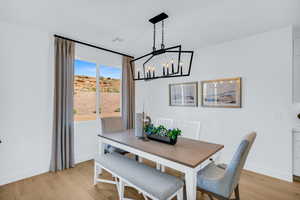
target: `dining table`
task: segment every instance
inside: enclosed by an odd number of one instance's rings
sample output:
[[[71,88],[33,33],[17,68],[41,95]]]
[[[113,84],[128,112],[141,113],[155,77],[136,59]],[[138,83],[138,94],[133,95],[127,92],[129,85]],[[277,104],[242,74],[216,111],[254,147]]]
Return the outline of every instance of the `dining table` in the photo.
[[[197,140],[189,139],[182,137],[177,137],[177,143],[174,145],[167,144],[152,140],[146,140],[140,139],[135,136],[135,129],[129,129],[120,131],[107,133],[102,133],[98,135],[99,149],[99,156],[103,155],[105,144],[111,145],[115,147],[131,153],[142,158],[144,158],[162,165],[176,170],[184,174],[184,176],[186,187],[186,196],[188,200],[196,200],[197,186],[197,174],[199,170],[210,162],[209,159],[223,148],[223,145]]]

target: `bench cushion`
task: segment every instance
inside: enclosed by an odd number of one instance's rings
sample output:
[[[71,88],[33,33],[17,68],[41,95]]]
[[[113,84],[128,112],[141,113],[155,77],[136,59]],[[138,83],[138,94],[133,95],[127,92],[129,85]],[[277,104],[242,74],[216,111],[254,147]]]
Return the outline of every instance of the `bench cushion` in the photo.
[[[109,153],[95,159],[97,163],[106,168],[120,177],[134,185],[153,196],[161,200],[164,200],[168,198],[177,191],[184,185],[183,181],[175,177],[159,171],[153,168],[143,164],[124,156],[114,153]]]

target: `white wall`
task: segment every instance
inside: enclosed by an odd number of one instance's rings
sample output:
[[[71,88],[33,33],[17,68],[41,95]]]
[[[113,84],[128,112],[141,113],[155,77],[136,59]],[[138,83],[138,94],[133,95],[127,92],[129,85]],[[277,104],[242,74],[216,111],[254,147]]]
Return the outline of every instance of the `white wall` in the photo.
[[[122,66],[122,56],[120,55],[109,52],[103,50],[97,49],[83,45],[79,44],[76,45],[75,54],[75,59],[83,60],[86,61],[90,62],[95,63],[98,65],[111,66],[121,68]]]
[[[99,124],[96,120],[93,121],[87,121],[75,122],[74,125],[74,129],[75,155],[75,162],[77,163],[93,159],[96,155],[97,153],[97,146],[98,142],[97,138],[97,134],[100,134],[96,131],[100,129]]]
[[[3,142],[0,146],[0,184],[2,184],[22,178],[48,171],[50,162],[51,133],[52,113],[52,68],[50,65],[50,38],[49,34],[24,27],[0,23],[0,89],[1,99],[0,108],[1,112],[0,117],[0,136]]]
[[[294,44],[293,42],[294,49],[294,63],[293,75],[294,73],[293,80],[293,99],[295,103],[300,103],[300,92],[299,88],[300,82],[300,75],[299,77],[300,71],[300,33],[299,29],[294,28]]]
[[[292,144],[291,131],[296,121],[296,112],[292,103],[292,29],[289,27],[278,30],[264,33],[238,40],[228,42],[214,46],[196,50],[192,69],[191,76],[187,78],[182,78],[164,79],[137,83],[136,100],[137,102],[136,109],[139,113],[142,109],[144,103],[146,111],[153,117],[168,117],[177,119],[194,120],[200,120],[202,124],[201,136],[203,140],[223,144],[225,145],[222,155],[222,161],[227,162],[230,160],[242,137],[246,134],[252,131],[257,131],[258,136],[248,159],[246,166],[247,169],[286,180],[291,180],[292,176]],[[207,80],[231,77],[242,77],[242,109],[216,108],[203,108],[200,106],[196,108],[186,107],[172,107],[168,106],[168,84],[173,83]]]
[[[53,90],[53,34],[40,31],[32,28],[0,22],[0,92],[1,96],[0,101],[0,138],[3,142],[0,146],[0,185],[45,172],[49,171],[51,152],[52,130]],[[91,159],[95,155],[97,142],[96,121],[82,123],[75,123],[75,161],[79,162]]]

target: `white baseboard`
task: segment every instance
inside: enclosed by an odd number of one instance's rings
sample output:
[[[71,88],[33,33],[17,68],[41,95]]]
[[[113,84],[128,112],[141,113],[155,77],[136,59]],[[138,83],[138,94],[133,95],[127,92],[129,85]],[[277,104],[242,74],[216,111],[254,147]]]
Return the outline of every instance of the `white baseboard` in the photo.
[[[289,174],[289,172],[287,168],[284,172],[280,170],[280,171],[275,169],[268,166],[263,166],[260,164],[255,164],[247,162],[245,166],[244,165],[244,169],[252,172],[264,175],[282,180],[290,182],[293,182],[293,174],[291,170]],[[231,157],[223,154],[221,156],[220,162],[223,163],[227,163],[227,164],[231,161]]]
[[[48,168],[41,169],[43,168],[37,169],[30,169],[22,171],[12,174],[9,175],[5,174],[2,176],[0,176],[0,186],[3,185],[5,185],[14,182],[24,179],[32,177],[38,175],[48,172],[49,172],[49,166]],[[77,158],[75,160],[76,164],[82,162],[94,159],[94,155],[88,154],[84,155],[81,155]]]
[[[33,169],[20,172],[13,175],[5,175],[1,177],[0,178],[0,186],[3,185],[5,185],[14,182],[24,179],[32,177],[38,175],[48,172],[49,172],[49,168],[47,169],[37,169],[33,170]]]
[[[292,173],[285,173],[281,171],[279,171],[272,169],[259,166],[255,165],[248,165],[243,168],[249,171],[253,171],[252,172],[268,176],[282,180],[290,182],[293,182],[293,177]]]
[[[87,161],[91,160],[95,158],[95,155],[93,154],[84,154],[86,155],[81,155],[76,158],[75,157],[75,162],[76,164]]]

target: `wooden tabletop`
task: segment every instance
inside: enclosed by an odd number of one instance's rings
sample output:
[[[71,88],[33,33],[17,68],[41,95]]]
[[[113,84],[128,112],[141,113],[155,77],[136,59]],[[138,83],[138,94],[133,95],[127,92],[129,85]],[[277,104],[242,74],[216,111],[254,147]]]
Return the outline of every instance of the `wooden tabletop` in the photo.
[[[134,136],[134,129],[111,133],[104,133],[98,136],[129,146],[148,153],[156,155],[175,162],[189,166],[194,168],[206,160],[214,154],[219,151],[224,147],[223,145],[215,144],[197,140],[188,139],[180,137],[177,139],[177,143],[175,145],[171,145],[158,142],[152,140],[148,141],[144,141],[139,139]]]

